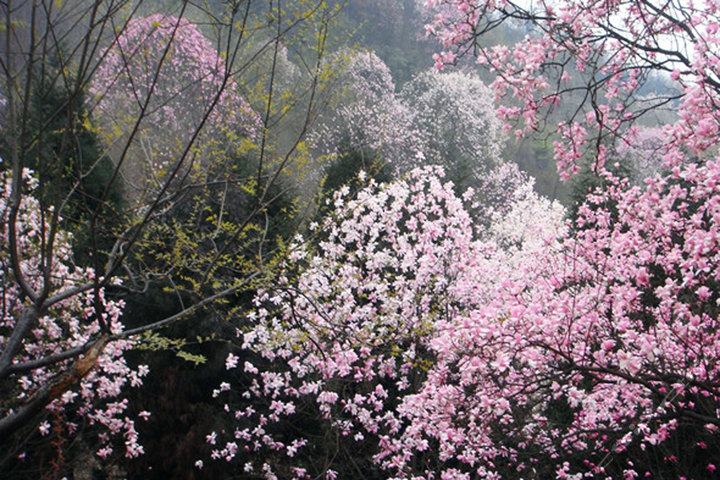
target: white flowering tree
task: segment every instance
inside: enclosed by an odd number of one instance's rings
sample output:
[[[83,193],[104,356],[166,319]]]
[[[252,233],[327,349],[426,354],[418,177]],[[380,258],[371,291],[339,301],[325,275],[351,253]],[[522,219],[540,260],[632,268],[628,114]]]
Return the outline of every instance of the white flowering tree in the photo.
[[[420,135],[411,125],[412,111],[396,96],[396,87],[389,68],[374,52],[346,50],[338,51],[328,62],[328,67],[336,78],[326,112],[310,136],[319,152],[334,157],[345,150],[359,152],[369,159],[377,157],[389,163],[398,171],[404,171],[416,164],[418,155],[422,153],[423,145]]]
[[[411,112],[411,130],[419,132],[426,164],[443,165],[451,179],[465,188],[470,185],[477,186],[479,181],[495,167],[501,164],[501,155],[504,141],[501,122],[496,118],[493,91],[484,84],[476,74],[455,72],[445,73],[430,70],[417,75],[403,87],[400,96]]]

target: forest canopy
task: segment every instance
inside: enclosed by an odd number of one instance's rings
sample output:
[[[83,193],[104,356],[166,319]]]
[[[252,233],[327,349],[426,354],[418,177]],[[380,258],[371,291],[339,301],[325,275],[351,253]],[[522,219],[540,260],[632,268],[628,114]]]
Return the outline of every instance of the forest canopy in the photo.
[[[720,159],[718,155],[720,72],[720,16],[716,2],[570,0],[535,3],[487,0],[229,1],[23,0],[0,3],[0,291],[0,477],[5,478],[249,478],[288,479],[713,478],[720,463]]]

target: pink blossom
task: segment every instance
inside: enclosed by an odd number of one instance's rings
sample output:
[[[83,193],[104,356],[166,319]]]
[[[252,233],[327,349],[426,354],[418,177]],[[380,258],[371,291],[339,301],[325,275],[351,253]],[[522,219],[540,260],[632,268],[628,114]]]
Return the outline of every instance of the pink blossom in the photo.
[[[231,353],[229,353],[226,359],[225,364],[227,370],[233,369],[236,368],[238,363],[239,357]]]
[[[48,434],[50,431],[50,426],[49,422],[45,421],[43,421],[38,428],[39,432],[44,436]]]

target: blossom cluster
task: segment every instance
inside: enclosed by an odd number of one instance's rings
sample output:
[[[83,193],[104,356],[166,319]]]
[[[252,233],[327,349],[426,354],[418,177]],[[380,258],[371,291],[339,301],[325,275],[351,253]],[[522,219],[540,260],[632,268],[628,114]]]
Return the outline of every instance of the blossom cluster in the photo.
[[[332,90],[334,97],[332,112],[315,125],[309,137],[320,153],[333,157],[342,152],[343,147],[393,160],[396,166],[401,170],[414,162],[418,152],[422,151],[420,135],[411,124],[412,111],[396,94],[396,87],[389,68],[374,52],[340,50],[328,61],[328,68],[334,71],[337,78]]]
[[[99,455],[104,456],[112,452],[111,437],[123,436],[126,456],[137,456],[143,452],[132,419],[128,418],[128,400],[123,398],[123,390],[130,386],[139,386],[148,371],[146,366],[131,368],[127,363],[123,354],[134,346],[131,340],[122,339],[109,342],[98,357],[97,364],[78,384],[63,392],[48,405],[48,409],[66,414],[69,420],[62,428],[68,436],[75,432],[81,417],[102,427],[99,437]],[[124,305],[122,301],[107,299],[103,289],[90,289],[84,293],[70,296],[53,304],[39,315],[37,322],[24,342],[21,352],[12,359],[15,366],[41,361],[96,340],[101,334],[101,323],[96,316],[99,301],[102,320],[110,334],[119,334],[124,330],[120,318]],[[94,279],[93,269],[75,266],[72,262],[72,239],[67,232],[59,231],[54,241],[54,250],[49,277],[44,274],[48,257],[46,253],[46,236],[49,229],[47,219],[42,217],[39,201],[31,195],[38,182],[29,170],[25,170],[22,179],[31,193],[22,198],[17,217],[19,266],[25,280],[33,290],[40,291],[46,279],[50,279],[49,292],[56,294],[73,289]],[[7,174],[0,174],[0,216],[3,225],[0,240],[0,263],[2,267],[0,308],[0,346],[6,345],[20,316],[30,303],[22,294],[11,267],[7,230],[11,205],[11,180]],[[4,418],[30,399],[37,390],[70,368],[74,358],[58,362],[51,362],[8,377],[14,384],[13,394],[0,402],[0,413]],[[43,436],[49,432],[49,423],[43,422],[38,429]]]

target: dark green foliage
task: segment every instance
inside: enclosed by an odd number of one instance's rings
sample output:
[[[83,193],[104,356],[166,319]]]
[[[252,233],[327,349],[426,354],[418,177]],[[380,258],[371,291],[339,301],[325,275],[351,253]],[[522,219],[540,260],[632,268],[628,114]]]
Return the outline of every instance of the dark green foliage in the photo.
[[[504,154],[505,158],[510,159],[516,163],[520,169],[535,179],[535,188],[538,193],[550,199],[559,201],[567,207],[570,203],[568,188],[566,183],[561,182],[557,173],[553,156],[551,139],[536,139],[527,137],[517,140],[508,141]]]
[[[161,336],[169,340],[182,340],[188,342],[181,348],[184,352],[204,357],[206,361],[202,364],[181,360],[176,349],[159,350],[144,350],[144,344],[128,357],[133,364],[149,364],[150,372],[141,388],[127,390],[136,420],[136,427],[141,437],[145,455],[122,463],[129,478],[163,479],[226,478],[232,474],[222,462],[208,462],[209,450],[206,446],[205,437],[211,431],[231,427],[221,424],[222,402],[212,398],[211,393],[226,376],[223,363],[228,351],[225,343],[206,339],[211,336],[228,337],[235,331],[208,311],[185,319],[157,332]],[[128,296],[125,311],[125,323],[143,323],[150,319],[161,319],[178,312],[182,307],[180,298],[157,287],[153,287],[143,295]],[[137,414],[144,410],[152,413],[147,422],[137,418]],[[200,470],[193,465],[198,458],[205,460],[206,467]],[[195,339],[201,336],[206,337],[201,343]]]
[[[45,81],[38,81],[33,91],[24,141],[27,147],[23,165],[36,173],[39,183],[35,195],[45,208],[52,206],[58,210],[63,221],[62,228],[72,233],[75,261],[82,265],[90,265],[92,255],[99,255],[98,264],[102,266],[104,254],[112,246],[115,230],[120,220],[119,212],[124,204],[122,187],[119,176],[115,177],[115,167],[109,158],[100,154],[101,149],[94,133],[89,130],[83,99]],[[6,148],[3,141],[2,150]]]
[[[256,179],[257,162],[247,158],[227,159],[213,166],[214,170],[207,177],[179,189],[172,204],[146,229],[132,260],[135,270],[153,272],[167,272],[174,288],[194,296],[194,300],[200,300],[216,291],[220,284],[228,285],[256,271],[262,262],[267,262],[283,243],[283,239],[289,238],[295,230],[293,189],[277,179],[271,183],[267,178]]]

